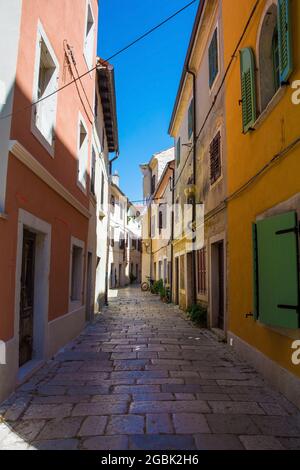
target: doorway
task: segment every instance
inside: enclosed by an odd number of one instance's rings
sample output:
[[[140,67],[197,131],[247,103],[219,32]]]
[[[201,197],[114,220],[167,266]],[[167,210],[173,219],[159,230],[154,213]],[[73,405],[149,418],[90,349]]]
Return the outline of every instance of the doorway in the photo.
[[[93,284],[92,265],[93,257],[91,252],[88,252],[87,263],[87,281],[86,302],[86,321],[88,322],[92,320],[93,316],[93,300],[92,296],[93,288]]]
[[[221,330],[225,330],[225,291],[224,282],[225,278],[224,265],[224,240],[218,242],[211,245],[211,301],[212,311],[211,313],[212,317],[211,319],[212,327],[217,328]]]
[[[33,356],[34,315],[35,271],[36,241],[36,234],[28,230],[24,229],[23,234],[22,262],[21,275],[20,304],[19,342],[19,365],[20,367],[32,360]]]

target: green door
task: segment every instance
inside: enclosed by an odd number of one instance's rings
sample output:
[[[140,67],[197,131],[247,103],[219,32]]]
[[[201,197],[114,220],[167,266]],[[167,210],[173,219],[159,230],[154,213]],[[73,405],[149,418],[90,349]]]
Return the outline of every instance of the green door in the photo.
[[[269,325],[295,329],[300,328],[299,317],[300,313],[299,306],[299,262],[298,239],[299,235],[297,215],[296,212],[290,212],[281,215],[265,219],[256,223],[254,228],[254,300],[256,317],[263,323]]]

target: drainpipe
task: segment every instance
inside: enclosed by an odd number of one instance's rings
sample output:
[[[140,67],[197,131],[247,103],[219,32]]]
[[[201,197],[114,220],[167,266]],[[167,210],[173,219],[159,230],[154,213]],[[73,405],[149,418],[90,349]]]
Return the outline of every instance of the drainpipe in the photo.
[[[174,185],[175,179],[175,168],[172,168],[172,176],[170,179],[170,189],[172,192],[172,204],[171,225],[171,260],[170,281],[171,303],[173,300],[173,265],[174,249],[173,245],[174,237],[174,213],[175,193],[175,189]]]
[[[193,171],[192,180],[192,184],[196,187],[197,180],[196,167],[196,159],[197,151],[196,153],[197,136],[196,134],[197,130],[196,123],[197,125],[196,114],[196,96],[196,75],[194,71],[187,67],[186,72],[192,76],[193,84],[193,154],[192,167]],[[192,251],[192,303],[196,304],[197,300],[196,289],[196,253],[194,248]],[[192,204],[192,221],[193,239],[193,243],[196,238],[196,194],[194,194]]]
[[[112,172],[112,163],[118,159],[119,157],[119,152],[116,152],[116,153],[115,157],[111,160],[108,161],[108,209],[109,207],[108,213],[107,234],[107,249],[106,264],[105,285],[105,305],[108,306],[108,295],[109,283],[108,279],[109,275],[108,273],[109,267],[109,260],[110,238],[110,197],[111,193],[110,188],[110,184]]]

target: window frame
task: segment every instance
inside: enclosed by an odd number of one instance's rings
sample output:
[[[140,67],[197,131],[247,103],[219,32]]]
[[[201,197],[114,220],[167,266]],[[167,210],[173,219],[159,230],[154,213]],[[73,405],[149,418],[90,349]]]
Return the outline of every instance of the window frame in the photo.
[[[39,76],[41,56],[41,49],[40,44],[42,40],[44,42],[50,54],[51,58],[55,65],[56,84],[54,92],[58,87],[60,69],[58,60],[50,41],[40,20],[38,20],[36,41],[35,54],[34,74],[32,94],[32,103],[36,103],[38,100],[38,92]],[[55,149],[57,116],[58,100],[57,92],[54,96],[53,100],[55,100],[55,107],[53,123],[54,137],[51,145],[39,128],[36,123],[36,106],[32,106],[31,119],[31,132],[40,143],[48,152],[53,159],[54,157]]]
[[[84,119],[81,113],[79,112],[78,124],[77,147],[77,185],[82,192],[86,195],[87,195],[88,185],[88,178],[87,180],[89,163],[90,145],[90,140],[89,135],[88,128]],[[87,149],[86,170],[86,174],[85,187],[83,186],[79,180],[80,160],[80,142],[81,128],[81,124],[82,124],[86,132],[87,138]]]

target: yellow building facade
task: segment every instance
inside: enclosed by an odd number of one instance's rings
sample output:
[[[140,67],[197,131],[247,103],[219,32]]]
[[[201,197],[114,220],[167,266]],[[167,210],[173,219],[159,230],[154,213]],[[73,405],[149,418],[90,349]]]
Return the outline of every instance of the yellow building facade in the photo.
[[[228,70],[225,83],[228,186],[227,204],[228,224],[228,310],[229,316],[228,335],[230,344],[235,348],[296,404],[300,405],[300,365],[296,359],[295,350],[299,346],[300,336],[299,275],[300,168],[300,106],[297,99],[297,82],[300,78],[300,2],[296,0],[222,0],[222,11],[224,34],[224,63]]]

